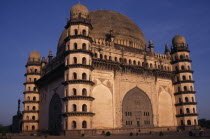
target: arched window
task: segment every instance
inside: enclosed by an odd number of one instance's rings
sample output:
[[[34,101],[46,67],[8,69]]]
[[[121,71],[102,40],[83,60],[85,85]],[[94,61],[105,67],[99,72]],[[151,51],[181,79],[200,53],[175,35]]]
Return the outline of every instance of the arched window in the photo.
[[[82,64],[85,65],[86,65],[86,58],[84,56],[82,59]]]
[[[191,125],[191,121],[189,120],[187,120],[187,125]]]
[[[158,65],[158,69],[160,69],[160,65]]]
[[[35,120],[35,116],[32,116],[32,120]]]
[[[129,60],[129,64],[132,64],[132,62],[133,61]]]
[[[153,68],[153,66],[151,62],[150,64],[150,68]]]
[[[29,106],[27,106],[27,110],[29,110]]]
[[[116,63],[118,61],[116,56],[115,59]]]
[[[195,108],[193,108],[193,113],[197,113],[195,111]]]
[[[177,65],[175,68],[176,72],[177,71],[179,70]]]
[[[190,66],[188,66],[188,70],[190,70]]]
[[[82,75],[82,79],[85,80],[87,79],[87,77],[86,73],[83,73]]]
[[[72,121],[72,129],[76,129],[76,121]]]
[[[33,100],[34,101],[36,101],[36,97],[34,95]]]
[[[74,48],[76,51],[77,47],[77,43],[74,43]]]
[[[74,87],[73,90],[73,95],[77,95],[77,91]]]
[[[183,55],[180,55],[180,59],[183,59]]]
[[[105,55],[104,58],[105,59],[107,60],[107,55]]]
[[[82,128],[87,128],[87,123],[88,122],[84,121],[82,123]]]
[[[31,89],[32,88],[28,87],[28,91],[31,91]]]
[[[113,57],[109,56],[109,60],[112,60],[112,58]]]
[[[183,110],[181,108],[180,110],[180,114],[183,114]]]
[[[119,62],[122,62],[122,58],[119,58]]]
[[[35,69],[35,73],[37,73],[37,69]]]
[[[27,100],[30,101],[30,97],[28,95]]]
[[[78,35],[78,30],[76,29],[74,29],[74,34],[77,35]]]
[[[77,75],[74,71],[73,75],[73,79],[77,79]]]
[[[181,67],[181,70],[185,70],[185,68],[183,64]]]
[[[84,104],[82,106],[82,112],[87,112],[87,106],[88,105]]]
[[[83,87],[82,94],[83,96],[87,96],[87,90],[84,88]]]
[[[194,102],[194,97],[190,98],[192,99],[192,102]]]
[[[194,124],[197,125],[197,121],[198,120],[194,119]]]
[[[35,130],[35,126],[33,124],[32,126],[32,130]]]
[[[36,91],[36,87],[35,86],[33,90]]]
[[[183,120],[181,120],[181,124],[183,127],[184,123]]]
[[[189,80],[192,80],[192,78],[193,77],[189,76]]]
[[[32,110],[36,110],[36,107],[34,106],[33,105]]]
[[[101,53],[100,55],[100,59],[103,59],[103,55]]]
[[[76,104],[73,104],[73,112],[76,112],[77,111],[77,107]]]
[[[179,103],[183,102],[182,101],[180,97],[179,99]]]
[[[189,102],[189,101],[188,97],[185,97],[185,102]]]
[[[190,90],[193,91],[193,87],[191,86],[190,85]]]
[[[184,86],[184,91],[187,91],[187,86]]]
[[[86,30],[83,30],[82,33],[82,35],[86,36]]]
[[[98,56],[96,52],[95,54],[95,58],[98,58]]]
[[[38,79],[34,78],[34,82],[38,81],[36,80]]]
[[[68,112],[68,105],[66,105],[65,111]]]
[[[136,65],[136,61],[134,59],[133,64]]]
[[[84,42],[82,45],[82,49],[85,50],[86,50],[86,44]]]
[[[28,131],[28,126],[26,126],[26,130]]]
[[[127,63],[127,59],[125,57],[124,62],[126,65]]]
[[[179,81],[179,77],[177,75],[177,83]]]
[[[178,92],[182,91],[181,90],[180,86],[179,88],[178,86]]]
[[[189,114],[190,114],[190,109],[188,108],[186,108],[186,113]]]
[[[29,120],[29,116],[26,116],[26,120]]]
[[[75,57],[73,58],[74,62],[73,64],[77,64],[77,58]]]
[[[183,82],[184,81],[186,80],[186,76],[184,74],[182,77]]]
[[[140,66],[140,61],[138,61],[138,65]]]
[[[69,59],[66,59],[66,65],[69,65]]]

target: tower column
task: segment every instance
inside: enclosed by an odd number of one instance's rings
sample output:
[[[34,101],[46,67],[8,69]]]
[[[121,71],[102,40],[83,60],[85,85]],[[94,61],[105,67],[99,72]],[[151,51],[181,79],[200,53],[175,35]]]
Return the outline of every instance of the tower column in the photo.
[[[26,75],[25,73],[26,80],[24,84],[25,86],[24,98],[23,105],[24,103],[23,120],[23,128],[22,126],[23,131],[36,131],[38,130],[39,114],[39,93],[35,83],[41,76],[41,70],[40,55],[38,52],[34,51],[30,54],[28,61],[26,65]]]
[[[172,63],[173,69],[176,75],[173,82],[175,90],[175,93],[174,93],[176,101],[176,105],[175,103],[176,108],[177,116],[176,114],[178,125],[179,126],[193,126],[198,125],[198,115],[196,107],[197,103],[195,97],[194,84],[193,75],[192,77],[193,71],[191,67],[190,52],[187,45],[185,40],[184,37],[180,36],[175,36],[173,40],[173,45],[171,55],[172,53]]]

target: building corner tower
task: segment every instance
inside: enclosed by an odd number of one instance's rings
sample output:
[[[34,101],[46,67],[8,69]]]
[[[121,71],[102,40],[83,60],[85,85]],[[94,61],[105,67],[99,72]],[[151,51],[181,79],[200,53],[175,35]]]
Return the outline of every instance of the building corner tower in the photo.
[[[91,51],[91,47],[92,39],[89,35],[89,33],[92,28],[91,22],[89,18],[89,14],[88,10],[85,6],[81,4],[77,4],[71,8],[70,15],[72,16],[65,27],[67,33],[65,40],[65,64],[64,83],[63,81],[64,89],[64,99],[63,97],[64,105],[64,115],[63,113],[64,118],[63,123],[65,131],[71,130],[92,129],[92,118],[94,114],[91,109],[91,104],[94,99],[91,95],[91,92],[93,83],[91,77],[91,73],[93,69],[92,64],[92,57],[93,55]]]
[[[179,35],[177,35],[173,38],[172,42],[173,46],[172,47],[171,53],[172,57],[172,63],[173,69],[175,73],[175,76],[173,84],[174,84],[175,94],[174,92],[176,102],[175,103],[177,115],[176,114],[177,119],[177,123],[179,127],[183,127],[188,128],[196,127],[198,124],[198,115],[196,109],[196,105],[197,103],[195,97],[194,85],[194,81],[192,77],[193,71],[191,67],[190,52],[188,46],[184,37]]]
[[[24,98],[23,105],[24,103],[23,120],[23,124],[22,128],[23,132],[29,131],[30,132],[34,132],[38,130],[39,114],[39,93],[37,88],[35,84],[36,81],[40,78],[41,74],[41,68],[40,55],[37,51],[33,51],[29,56],[26,66],[26,71],[25,75],[26,79],[24,85],[25,85]]]

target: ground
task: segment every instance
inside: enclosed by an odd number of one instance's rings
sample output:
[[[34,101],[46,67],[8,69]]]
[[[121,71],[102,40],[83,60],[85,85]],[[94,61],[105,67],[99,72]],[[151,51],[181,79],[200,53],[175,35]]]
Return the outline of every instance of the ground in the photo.
[[[159,133],[153,133],[152,135],[146,134],[142,134],[138,136],[135,135],[131,136],[127,135],[129,134],[123,135],[112,135],[107,137],[107,136],[100,135],[94,136],[75,137],[63,136],[46,136],[48,137],[40,136],[21,136],[20,134],[12,135],[11,138],[14,139],[48,139],[189,139],[193,138],[200,139],[210,139],[210,129],[206,130],[204,130],[204,136],[200,137],[198,135],[199,131],[195,131],[197,136],[193,137],[188,136],[188,131],[180,132],[181,133],[175,132],[168,132],[162,133],[165,135],[163,136],[159,136]],[[0,139],[1,139],[1,133],[0,135]]]

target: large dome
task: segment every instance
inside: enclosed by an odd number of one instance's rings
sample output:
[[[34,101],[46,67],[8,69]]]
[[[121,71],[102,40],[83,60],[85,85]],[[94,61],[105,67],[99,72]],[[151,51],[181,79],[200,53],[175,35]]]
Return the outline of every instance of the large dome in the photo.
[[[97,10],[89,12],[89,17],[90,17],[93,28],[93,30],[91,30],[90,35],[93,39],[105,39],[107,34],[109,34],[111,29],[112,31],[113,29],[113,34],[116,40],[120,40],[123,41],[125,40],[131,42],[136,43],[143,49],[145,48],[146,42],[144,35],[138,26],[128,17],[124,15],[114,11],[104,10]],[[58,47],[61,47],[66,36],[67,31],[65,30],[64,30],[60,37],[58,45]]]

